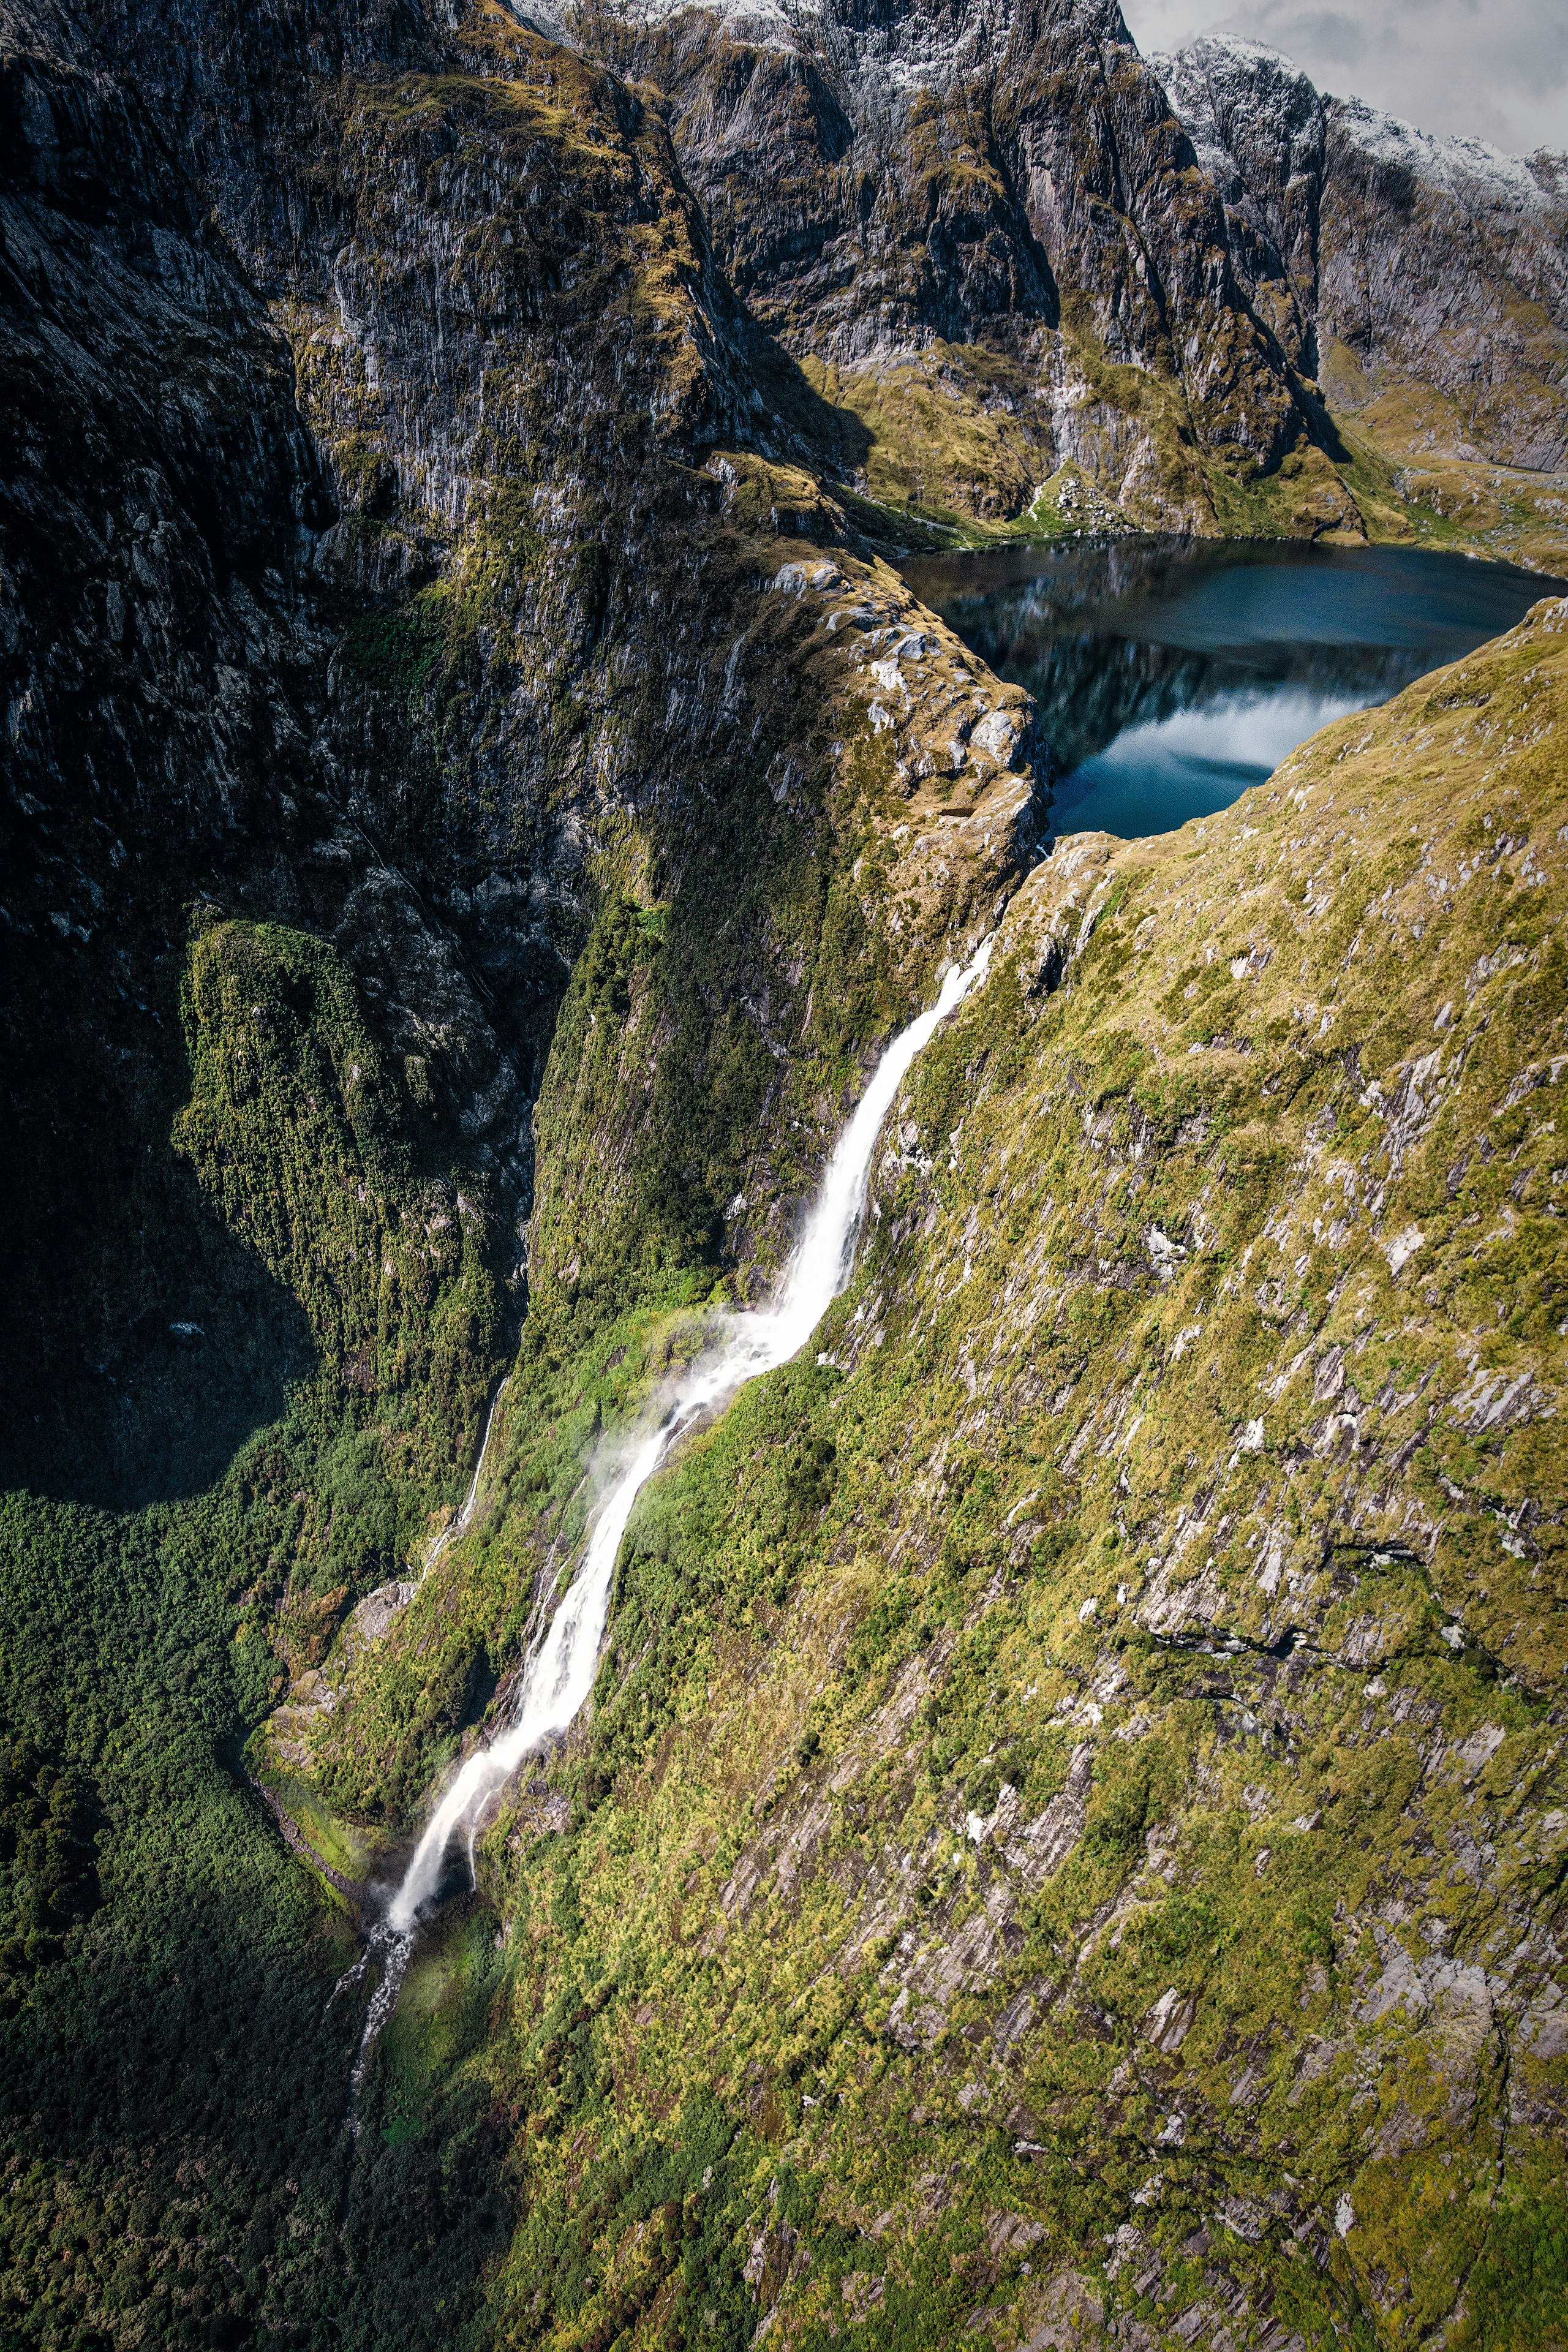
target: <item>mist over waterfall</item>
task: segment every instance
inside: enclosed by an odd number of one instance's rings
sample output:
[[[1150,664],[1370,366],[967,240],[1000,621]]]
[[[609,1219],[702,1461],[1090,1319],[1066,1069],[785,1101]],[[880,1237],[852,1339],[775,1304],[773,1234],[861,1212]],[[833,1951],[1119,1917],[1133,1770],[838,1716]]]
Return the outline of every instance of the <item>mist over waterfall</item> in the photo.
[[[531,1752],[569,1727],[594,1685],[619,1547],[637,1496],[684,1432],[728,1401],[748,1381],[792,1359],[806,1342],[849,1277],[873,1154],[883,1119],[910,1065],[939,1025],[984,974],[990,956],[987,940],[966,965],[949,969],[935,1003],[891,1041],[832,1155],[816,1199],[772,1307],[717,1319],[712,1343],[665,1396],[661,1420],[632,1445],[611,1476],[592,1528],[580,1569],[526,1672],[513,1722],[464,1763],[427,1825],[385,1916],[392,1937],[411,1937],[422,1911],[438,1893],[451,1844],[461,1834],[471,1843],[489,1800]]]

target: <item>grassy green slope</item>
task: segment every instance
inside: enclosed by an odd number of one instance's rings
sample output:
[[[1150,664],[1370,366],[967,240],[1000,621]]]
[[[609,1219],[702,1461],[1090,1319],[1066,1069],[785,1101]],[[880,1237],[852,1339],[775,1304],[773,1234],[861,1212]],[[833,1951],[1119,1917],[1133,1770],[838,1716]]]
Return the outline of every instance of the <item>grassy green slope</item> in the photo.
[[[925,1056],[889,1130],[860,1270],[807,1362],[759,1384],[648,1493],[631,1527],[592,1723],[502,1810],[480,1857],[504,1936],[484,2053],[466,2064],[509,2112],[525,2218],[491,2292],[502,2342],[562,2347],[750,2341],[897,2344],[1220,2341],[1533,2347],[1560,2341],[1565,2287],[1563,2015],[1555,1968],[1564,1852],[1562,1296],[1554,1085],[1564,1065],[1568,609],[1548,604],[1509,638],[1316,740],[1227,814],[1154,843],[1080,842],[1039,870],[1008,911],[990,982]],[[432,2021],[459,2003],[462,1969],[393,2040],[409,2112],[444,2071]],[[514,1507],[542,1461],[532,1420],[510,1454]],[[610,1381],[646,1377],[645,1331]],[[616,1420],[631,1399],[601,1387],[593,1415]]]

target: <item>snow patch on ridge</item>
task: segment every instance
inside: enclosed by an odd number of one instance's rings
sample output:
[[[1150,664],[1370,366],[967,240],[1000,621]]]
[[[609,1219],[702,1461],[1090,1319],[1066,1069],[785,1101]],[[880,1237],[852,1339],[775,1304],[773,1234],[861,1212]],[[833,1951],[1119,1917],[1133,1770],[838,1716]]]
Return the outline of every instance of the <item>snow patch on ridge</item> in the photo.
[[[1301,131],[1314,112],[1331,124],[1377,166],[1406,170],[1423,184],[1462,205],[1544,215],[1559,201],[1553,184],[1563,157],[1526,159],[1510,155],[1479,138],[1435,135],[1356,99],[1322,94],[1289,56],[1266,44],[1220,33],[1199,37],[1173,53],[1151,53],[1146,62],[1163,87],[1206,172],[1223,181],[1236,171],[1234,150],[1238,136],[1266,129],[1277,137]],[[1221,107],[1238,120],[1221,123]]]
[[[1484,204],[1545,214],[1552,208],[1553,198],[1530,160],[1510,156],[1479,139],[1433,135],[1354,99],[1332,100],[1339,127],[1377,163],[1405,167],[1425,184],[1466,205]]]
[[[626,20],[657,28],[688,14],[719,19],[731,36],[767,48],[812,50],[818,44],[850,81],[900,95],[951,87],[964,75],[979,71],[1000,58],[1014,20],[1013,0],[971,0],[971,5],[941,5],[941,0],[916,0],[886,23],[849,24],[822,0],[610,0]]]

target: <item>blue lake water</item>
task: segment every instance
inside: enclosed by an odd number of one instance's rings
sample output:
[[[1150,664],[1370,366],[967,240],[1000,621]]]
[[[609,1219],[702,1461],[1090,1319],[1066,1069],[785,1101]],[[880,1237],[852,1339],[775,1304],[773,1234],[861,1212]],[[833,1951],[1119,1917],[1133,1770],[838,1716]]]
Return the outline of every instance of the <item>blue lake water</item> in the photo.
[[[1503,564],[1402,548],[1325,548],[1297,541],[1205,542],[1150,537],[1053,550],[1021,549],[913,561],[903,568],[910,585],[998,675],[1024,685],[1035,696],[1058,771],[1053,822],[1058,835],[1100,829],[1126,838],[1161,833],[1221,808],[1269,774],[1298,744],[1331,720],[1377,703],[1514,625],[1538,598],[1563,592],[1564,583]]]

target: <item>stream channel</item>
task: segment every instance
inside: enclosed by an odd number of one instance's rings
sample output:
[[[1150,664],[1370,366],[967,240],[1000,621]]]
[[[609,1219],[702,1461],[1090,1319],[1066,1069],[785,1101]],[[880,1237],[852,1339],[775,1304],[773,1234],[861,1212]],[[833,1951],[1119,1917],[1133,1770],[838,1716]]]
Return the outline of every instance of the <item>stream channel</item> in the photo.
[[[1423,674],[1458,658],[1517,623],[1532,604],[1568,584],[1509,565],[1414,549],[1136,537],[1056,549],[1021,548],[910,561],[902,569],[910,587],[1000,676],[1030,690],[1058,767],[1052,824],[1057,835],[1101,830],[1127,839],[1160,833],[1219,810],[1269,774],[1299,742],[1335,719],[1386,700]]]

